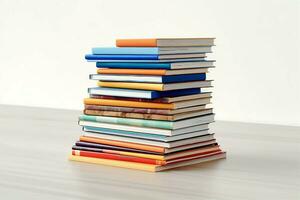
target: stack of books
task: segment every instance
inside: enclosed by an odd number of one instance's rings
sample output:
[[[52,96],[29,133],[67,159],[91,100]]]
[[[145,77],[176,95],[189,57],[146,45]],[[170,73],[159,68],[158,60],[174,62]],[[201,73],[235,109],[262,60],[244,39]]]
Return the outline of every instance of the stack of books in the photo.
[[[206,60],[206,54],[211,52],[214,45],[214,38],[164,38],[160,39],[120,39],[116,41],[117,47],[100,47],[92,49],[92,53],[85,56],[88,61],[96,62],[97,74],[90,74],[90,79],[97,81],[97,87],[88,88],[89,98],[84,99],[84,114],[79,117],[79,125],[83,127],[83,134],[72,148],[71,160],[106,165],[150,171],[159,171],[225,158],[225,153],[220,148],[213,134],[209,129],[209,124],[214,121],[214,114],[212,109],[209,105],[211,101],[212,80],[207,80],[206,75],[210,68],[214,67],[214,60]]]

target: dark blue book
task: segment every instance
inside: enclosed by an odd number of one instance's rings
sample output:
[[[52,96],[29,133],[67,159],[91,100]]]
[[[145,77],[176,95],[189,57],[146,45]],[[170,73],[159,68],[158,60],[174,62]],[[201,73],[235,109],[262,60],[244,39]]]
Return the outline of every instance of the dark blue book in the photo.
[[[89,78],[93,80],[106,81],[129,82],[153,83],[174,83],[194,81],[202,81],[206,79],[206,74],[204,73],[201,73],[197,74],[193,74],[173,75],[158,76],[142,75],[134,75],[114,74],[91,74]]]
[[[102,95],[107,96],[124,97],[139,98],[148,99],[152,99],[166,97],[174,97],[188,95],[200,94],[201,92],[201,88],[183,89],[178,90],[162,91],[156,91],[142,90],[128,89],[114,88],[100,87],[97,87],[93,88],[89,88],[88,92],[92,95]]]

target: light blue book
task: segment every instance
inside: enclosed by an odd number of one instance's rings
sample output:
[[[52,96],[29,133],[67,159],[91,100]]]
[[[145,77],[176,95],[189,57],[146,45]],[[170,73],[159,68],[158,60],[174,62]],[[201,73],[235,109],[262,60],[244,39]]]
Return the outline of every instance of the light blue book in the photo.
[[[137,55],[144,54],[144,55],[151,54],[161,55],[172,54],[178,54],[199,53],[208,53],[212,51],[210,46],[202,46],[200,47],[98,47],[92,48],[92,54],[120,54],[133,54]]]

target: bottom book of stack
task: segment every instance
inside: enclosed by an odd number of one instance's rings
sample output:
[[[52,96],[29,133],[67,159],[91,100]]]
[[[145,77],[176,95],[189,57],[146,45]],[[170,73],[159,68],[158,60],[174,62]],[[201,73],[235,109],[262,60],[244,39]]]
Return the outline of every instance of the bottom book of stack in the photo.
[[[221,150],[213,135],[208,133],[206,129],[198,132],[196,137],[176,140],[178,139],[171,139],[178,136],[165,136],[165,139],[149,140],[138,138],[132,138],[133,140],[126,137],[107,134],[107,137],[97,136],[100,133],[85,132],[75,144],[72,148],[72,155],[70,155],[69,159],[75,161],[113,166],[127,168],[156,172],[189,165],[225,158],[227,154]]]

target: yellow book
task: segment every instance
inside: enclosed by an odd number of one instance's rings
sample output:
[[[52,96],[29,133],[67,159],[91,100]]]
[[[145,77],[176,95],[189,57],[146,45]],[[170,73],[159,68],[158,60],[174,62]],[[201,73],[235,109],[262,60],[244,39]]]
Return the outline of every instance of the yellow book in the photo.
[[[69,156],[69,160],[74,161],[90,163],[95,164],[99,164],[116,167],[120,167],[124,168],[140,170],[152,172],[161,171],[179,167],[196,164],[215,160],[224,158],[226,157],[226,153],[225,152],[221,152],[219,153],[211,154],[207,156],[205,156],[198,158],[181,162],[171,163],[173,164],[162,165],[158,165],[144,164],[140,163],[123,161],[104,159],[88,157],[72,155]]]
[[[135,89],[150,90],[157,91],[161,91],[176,90],[181,89],[194,88],[211,87],[211,80],[206,80],[204,81],[192,81],[188,82],[172,83],[167,83],[163,84],[159,83],[146,83],[126,82],[116,82],[104,81],[100,81],[98,82],[98,86],[103,87],[122,88]]]
[[[84,99],[84,104],[93,105],[97,105],[114,106],[127,107],[146,108],[150,108],[167,109],[175,109],[174,103],[161,103],[143,102],[136,102],[123,100],[105,99],[99,99],[88,98]]]
[[[146,83],[142,83],[126,82],[113,82],[99,81],[98,84],[98,86],[102,87],[106,87],[123,88],[137,89],[152,90],[159,91],[163,91],[163,84]]]

